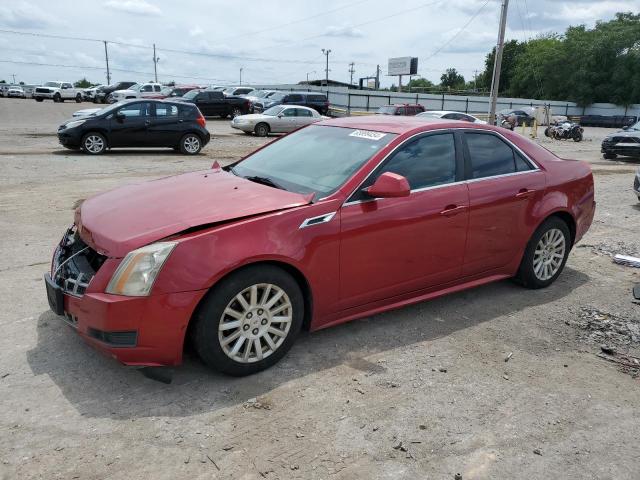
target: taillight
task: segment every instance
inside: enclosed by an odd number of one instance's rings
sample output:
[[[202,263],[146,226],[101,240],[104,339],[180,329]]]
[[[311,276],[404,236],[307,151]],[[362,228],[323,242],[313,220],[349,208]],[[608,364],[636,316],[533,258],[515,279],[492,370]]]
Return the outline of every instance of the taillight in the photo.
[[[196,120],[196,121],[201,127],[205,128],[206,124],[206,121],[204,116],[200,113],[199,117]]]

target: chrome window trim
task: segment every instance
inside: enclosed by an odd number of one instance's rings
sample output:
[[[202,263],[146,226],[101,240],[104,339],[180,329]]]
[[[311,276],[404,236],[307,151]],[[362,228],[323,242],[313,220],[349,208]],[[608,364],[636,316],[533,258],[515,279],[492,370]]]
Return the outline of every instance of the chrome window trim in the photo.
[[[299,229],[306,228],[327,223],[333,219],[337,212],[337,211],[336,211],[312,217],[306,219],[300,224]]]
[[[395,147],[386,155],[379,162],[363,180],[346,198],[341,207],[360,204],[379,200],[379,198],[374,198],[363,200],[348,201],[380,166],[384,162],[401,147],[405,145],[414,138],[420,135],[433,132],[440,132],[469,131],[474,134],[477,131],[498,136],[512,148],[519,153],[532,168],[531,170],[509,173],[474,179],[465,179],[465,180],[411,190],[410,193],[418,192],[460,184],[475,182],[503,177],[529,173],[540,171],[539,166],[524,152],[516,145],[510,141],[499,132],[493,130],[475,129],[470,129],[466,126],[457,127],[441,128],[419,132],[409,137],[403,142]]]

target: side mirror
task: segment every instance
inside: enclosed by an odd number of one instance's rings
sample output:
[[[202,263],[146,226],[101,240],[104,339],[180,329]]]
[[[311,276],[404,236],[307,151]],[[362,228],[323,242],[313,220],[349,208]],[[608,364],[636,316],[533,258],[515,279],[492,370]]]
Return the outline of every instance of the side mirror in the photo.
[[[121,112],[117,112],[115,116],[116,120],[120,122],[122,122],[125,120],[126,116],[125,114]]]
[[[281,113],[280,113],[276,116],[279,118],[283,118],[284,115]]]
[[[406,197],[410,195],[410,187],[408,181],[404,176],[390,172],[385,172],[377,178],[373,185],[364,189],[364,192],[370,196],[376,198],[387,198]]]
[[[627,130],[629,129],[629,126],[625,126],[627,125],[623,126],[622,129],[626,131]]]

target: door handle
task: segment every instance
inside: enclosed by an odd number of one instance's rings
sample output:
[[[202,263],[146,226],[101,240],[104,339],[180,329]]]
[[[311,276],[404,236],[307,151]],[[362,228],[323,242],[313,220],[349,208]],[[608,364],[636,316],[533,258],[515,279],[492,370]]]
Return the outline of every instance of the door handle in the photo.
[[[461,206],[453,205],[448,205],[444,210],[440,212],[440,215],[450,217],[458,214],[463,212],[464,211],[468,208],[466,205],[459,205]]]
[[[146,126],[148,126],[152,123],[151,122],[150,120],[146,120],[145,123]]]
[[[516,198],[523,199],[527,198],[531,196],[536,193],[536,190],[526,189],[528,188],[523,188],[519,190],[519,191],[515,196]]]

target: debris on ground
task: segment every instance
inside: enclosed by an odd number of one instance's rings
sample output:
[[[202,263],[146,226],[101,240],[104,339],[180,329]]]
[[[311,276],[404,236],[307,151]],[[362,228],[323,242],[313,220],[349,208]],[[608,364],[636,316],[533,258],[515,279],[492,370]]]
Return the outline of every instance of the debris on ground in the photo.
[[[616,254],[613,258],[614,263],[637,268],[640,268],[640,258],[628,255]]]
[[[635,256],[640,250],[640,245],[626,243],[622,241],[617,241],[610,243],[602,242],[595,244],[586,244],[582,243],[577,245],[577,248],[590,248],[593,253],[613,257],[618,254],[622,255]]]
[[[533,453],[537,455],[542,456],[542,453],[540,449],[537,448],[533,450]]]
[[[504,357],[504,362],[508,362],[511,358],[513,356],[513,352],[509,352],[505,358]]]
[[[621,315],[608,312],[589,306],[583,306],[577,313],[577,320],[566,320],[565,323],[572,325],[586,332],[586,340],[593,342],[599,345],[605,345],[609,347],[618,346],[628,346],[634,344],[640,343],[640,318],[628,318]]]

